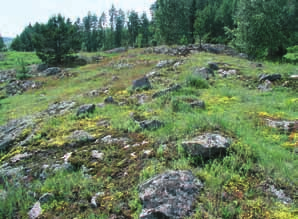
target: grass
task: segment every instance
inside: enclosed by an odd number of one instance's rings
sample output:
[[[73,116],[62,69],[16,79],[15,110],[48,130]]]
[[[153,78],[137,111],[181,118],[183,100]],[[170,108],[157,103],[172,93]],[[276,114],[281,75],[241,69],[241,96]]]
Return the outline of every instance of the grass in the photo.
[[[204,189],[199,196],[195,208],[194,218],[296,218],[297,202],[287,205],[280,202],[271,194],[261,187],[269,183],[279,189],[283,188],[287,195],[295,200],[298,174],[297,169],[298,163],[295,151],[297,142],[297,130],[287,133],[267,127],[264,118],[298,120],[297,96],[294,87],[286,88],[282,86],[284,81],[276,83],[273,91],[266,93],[256,90],[259,73],[281,73],[285,79],[291,73],[297,73],[297,65],[264,62],[262,68],[256,68],[250,61],[229,56],[200,53],[187,57],[184,64],[176,68],[153,69],[159,60],[174,59],[167,55],[143,54],[141,48],[121,54],[79,54],[90,58],[95,55],[101,55],[105,57],[100,63],[74,68],[70,72],[77,72],[77,76],[60,79],[53,77],[35,79],[45,83],[42,89],[10,97],[0,100],[0,124],[5,124],[7,121],[42,112],[55,102],[71,100],[76,102],[76,106],[88,103],[101,103],[108,95],[124,105],[107,105],[84,118],[77,118],[74,110],[62,115],[38,118],[35,136],[28,147],[13,147],[10,151],[0,154],[1,164],[6,162],[19,151],[34,153],[34,157],[19,161],[15,166],[23,165],[40,174],[42,165],[63,164],[65,153],[73,152],[69,161],[75,168],[68,171],[59,171],[51,174],[43,181],[33,174],[30,188],[21,187],[12,194],[7,179],[0,189],[8,191],[8,201],[4,210],[0,211],[5,218],[10,218],[14,214],[25,215],[29,207],[43,194],[47,192],[53,193],[55,198],[42,206],[44,218],[106,218],[113,217],[138,218],[142,208],[138,195],[138,185],[148,179],[167,170],[189,170],[204,183]],[[231,138],[232,144],[225,157],[207,161],[201,161],[185,154],[181,145],[182,141],[206,132],[219,132]],[[206,67],[209,61],[227,64],[219,64],[221,68],[236,69],[239,74],[226,78],[217,75],[207,82],[189,74],[196,67]],[[70,145],[68,138],[74,130],[85,130],[97,139],[110,135],[114,138],[127,138],[128,142],[116,142],[109,144],[91,142]],[[154,70],[158,71],[160,76],[150,78],[153,90],[129,92],[133,81]],[[133,114],[144,120],[160,120],[166,125],[154,131],[143,130],[133,118]],[[171,86],[171,84],[180,84],[182,89],[151,100],[153,93]],[[10,65],[0,64],[0,69],[15,65],[14,61],[19,57],[24,57],[24,53],[7,54]],[[190,107],[190,102],[199,100],[204,101],[207,109],[198,109]],[[97,198],[98,207],[93,209],[90,205],[91,197],[100,191],[105,194]],[[142,105],[137,104],[136,95],[145,95],[149,97],[148,102]],[[103,160],[96,160],[91,157],[91,150],[96,150],[104,154]],[[91,90],[108,90],[93,98],[87,95]],[[133,68],[119,69],[114,66],[118,63],[134,64]],[[24,58],[25,63],[40,62],[31,56]],[[27,196],[25,189],[35,192],[38,197]],[[22,199],[25,203],[23,208],[18,204]],[[107,127],[100,125],[103,120],[107,123]],[[112,81],[113,76],[117,76],[120,80]],[[146,155],[143,151],[151,151],[150,155]]]

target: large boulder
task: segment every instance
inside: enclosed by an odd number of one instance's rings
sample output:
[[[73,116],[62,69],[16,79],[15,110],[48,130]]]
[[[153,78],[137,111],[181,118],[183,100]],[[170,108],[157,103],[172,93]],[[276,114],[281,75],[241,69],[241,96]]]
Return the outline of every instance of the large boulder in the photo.
[[[132,89],[134,90],[141,89],[139,90],[146,89],[144,90],[148,89],[151,89],[152,87],[148,78],[146,77],[147,76],[143,77],[139,79],[133,81]]]
[[[195,68],[193,72],[193,75],[202,77],[204,79],[208,80],[212,77],[214,77],[214,73],[212,69],[204,67],[202,68]]]
[[[188,154],[192,157],[197,157],[199,156],[205,159],[213,158],[223,154],[225,154],[227,149],[230,145],[231,144],[229,139],[219,134],[213,133],[208,133],[201,135],[194,138],[190,140],[184,141],[182,142],[182,146],[187,154]]]
[[[141,200],[143,207],[142,211],[139,218],[144,219],[161,219],[159,218],[174,219],[183,218],[189,216],[193,213],[193,206],[197,196],[199,192],[202,187],[202,183],[194,177],[190,171],[169,171],[162,174],[158,175],[151,179],[145,182],[139,186],[139,196]]]

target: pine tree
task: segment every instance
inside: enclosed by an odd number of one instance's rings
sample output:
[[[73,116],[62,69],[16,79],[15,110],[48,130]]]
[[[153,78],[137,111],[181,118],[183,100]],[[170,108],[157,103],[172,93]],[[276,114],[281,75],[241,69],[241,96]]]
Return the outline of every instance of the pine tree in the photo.
[[[1,35],[0,36],[0,51],[4,50],[5,48],[5,47],[4,41]]]

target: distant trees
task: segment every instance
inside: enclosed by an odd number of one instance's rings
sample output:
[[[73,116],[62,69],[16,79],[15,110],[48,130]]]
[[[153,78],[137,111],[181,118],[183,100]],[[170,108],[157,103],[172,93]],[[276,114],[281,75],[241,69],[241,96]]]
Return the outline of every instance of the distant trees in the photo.
[[[5,50],[3,49],[7,46],[5,46],[4,41],[1,35],[0,36],[0,51]]]
[[[63,62],[73,52],[80,50],[91,52],[110,49],[123,46],[142,47],[163,44],[184,44],[201,42],[230,44],[254,58],[281,56],[285,54],[287,48],[298,44],[298,1],[290,0],[204,0],[156,0],[150,8],[151,16],[150,21],[146,13],[139,14],[133,10],[126,13],[112,5],[108,12],[97,15],[90,12],[82,19],[78,18],[74,23],[60,15],[52,17],[47,24],[28,25],[19,36],[14,39],[10,48],[19,51],[36,51],[42,59],[48,62]]]

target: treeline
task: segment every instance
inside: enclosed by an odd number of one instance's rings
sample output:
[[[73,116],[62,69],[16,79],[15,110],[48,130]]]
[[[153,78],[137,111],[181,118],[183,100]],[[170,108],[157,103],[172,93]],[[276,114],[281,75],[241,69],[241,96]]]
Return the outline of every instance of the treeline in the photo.
[[[286,53],[286,48],[298,44],[298,1],[293,0],[172,0],[158,0],[150,7],[151,15],[149,21],[147,13],[139,14],[135,11],[124,12],[113,5],[107,14],[103,12],[99,15],[89,13],[84,17],[73,22],[59,15],[53,17],[45,24],[36,24],[27,26],[21,34],[17,36],[11,45],[11,49],[19,51],[36,51],[40,54],[57,53],[71,54],[80,50],[85,51],[95,51],[106,50],[122,46],[143,47],[164,44],[183,44],[207,42],[214,43],[230,44],[240,51],[248,54],[253,58],[272,57],[281,56]],[[58,56],[57,62],[62,58]]]

